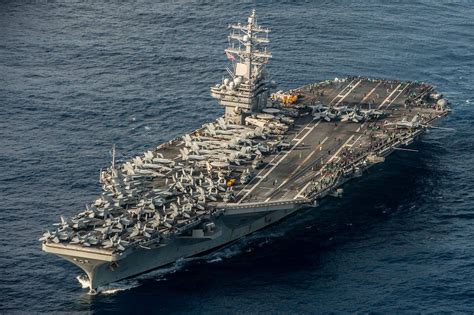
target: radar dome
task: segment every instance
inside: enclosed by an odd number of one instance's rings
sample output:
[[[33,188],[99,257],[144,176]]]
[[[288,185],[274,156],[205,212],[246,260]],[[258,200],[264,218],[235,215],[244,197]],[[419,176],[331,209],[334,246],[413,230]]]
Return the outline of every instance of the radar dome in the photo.
[[[235,87],[238,87],[240,84],[242,80],[242,79],[241,77],[237,77],[233,82],[234,82]]]
[[[437,105],[442,106],[440,107],[444,107],[448,104],[447,103],[446,99],[442,99],[444,98],[440,99],[437,101]]]

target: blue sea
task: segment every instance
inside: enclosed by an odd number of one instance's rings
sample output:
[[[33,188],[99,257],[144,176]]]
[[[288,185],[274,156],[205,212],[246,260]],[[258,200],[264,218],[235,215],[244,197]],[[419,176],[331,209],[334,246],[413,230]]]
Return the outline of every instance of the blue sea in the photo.
[[[407,313],[474,312],[474,1],[185,1],[145,1],[2,0],[0,8],[0,312],[91,312],[227,314],[255,313],[308,314],[331,313]],[[243,22],[255,7],[261,25],[270,27],[273,57],[268,70],[281,89],[291,89],[308,83],[350,75],[429,82],[452,102],[453,112],[438,125],[456,130],[433,129],[412,147],[420,152],[397,152],[363,177],[346,185],[343,199],[327,199],[320,208],[304,210],[282,222],[203,257],[178,261],[175,265],[112,285],[96,295],[89,295],[74,278],[82,271],[65,261],[41,251],[40,235],[63,215],[72,216],[100,193],[99,170],[110,164],[110,149],[115,143],[119,160],[124,160],[154,146],[196,128],[224,113],[209,94],[209,87],[222,80],[227,62],[224,54],[229,22]]]

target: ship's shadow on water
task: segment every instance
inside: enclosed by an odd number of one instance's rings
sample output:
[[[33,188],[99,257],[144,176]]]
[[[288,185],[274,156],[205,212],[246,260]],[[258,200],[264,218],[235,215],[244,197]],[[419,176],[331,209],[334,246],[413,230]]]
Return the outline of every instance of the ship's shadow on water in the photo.
[[[84,296],[81,302],[89,304],[96,310],[122,311],[153,310],[189,311],[194,310],[209,297],[218,295],[229,298],[245,290],[262,290],[282,281],[294,288],[300,287],[304,289],[307,284],[295,279],[300,279],[302,272],[316,273],[319,281],[323,282],[334,276],[325,272],[333,264],[337,265],[338,256],[344,260],[344,252],[348,250],[356,250],[368,241],[371,246],[384,246],[384,239],[376,237],[380,232],[390,228],[394,220],[398,230],[401,225],[404,230],[421,229],[419,220],[410,220],[414,216],[419,215],[420,207],[425,201],[423,196],[435,186],[441,174],[436,168],[436,162],[428,151],[442,156],[443,148],[436,143],[418,142],[416,146],[419,152],[397,152],[390,156],[385,163],[372,167],[363,177],[350,181],[344,185],[344,194],[342,199],[327,198],[316,208],[305,209],[288,218],[269,227],[239,240],[205,256],[186,259],[179,261],[175,264],[132,279],[128,279],[103,289],[97,296]],[[156,300],[156,305],[150,304],[150,299]]]

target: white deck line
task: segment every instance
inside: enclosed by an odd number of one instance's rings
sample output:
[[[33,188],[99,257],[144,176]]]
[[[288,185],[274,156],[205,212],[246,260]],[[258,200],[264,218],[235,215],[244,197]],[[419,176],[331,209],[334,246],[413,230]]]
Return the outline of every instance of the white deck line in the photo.
[[[359,102],[359,104],[364,102],[365,100],[369,98],[372,93],[373,95],[373,93],[376,89],[381,83],[380,81],[364,98]]]
[[[311,175],[308,171],[307,173],[303,175],[295,181],[299,181],[301,178],[303,181],[303,182],[307,179],[305,178],[309,176],[313,176],[315,175]],[[356,131],[354,132],[358,133],[359,132],[361,128],[365,126],[365,123],[363,123],[359,128],[358,127]],[[344,146],[349,146],[347,141],[341,146],[346,147]],[[316,173],[316,175],[319,174],[319,173],[320,172]]]
[[[381,109],[379,108],[383,107],[386,102],[389,101],[389,100],[394,93],[398,90],[401,85],[401,82],[398,86],[397,84],[397,88],[396,86],[395,88],[387,97],[380,105],[378,108]]]
[[[259,178],[262,172],[263,172],[266,170],[267,166],[272,165],[273,161],[279,156],[283,153],[281,152],[276,155],[270,161],[263,169],[259,171],[255,177],[255,178]],[[306,127],[308,127],[314,121],[311,121],[296,135],[295,136],[291,141],[292,141],[296,138],[304,131],[305,131]],[[240,195],[241,192],[248,189],[247,187],[252,185],[252,181],[246,185],[237,193],[236,197]],[[239,202],[236,203],[240,203],[240,200]]]
[[[338,97],[342,97],[342,93],[346,91],[345,90],[356,80],[354,79],[341,90],[329,103],[329,105],[333,103]]]
[[[403,89],[399,91],[399,92],[395,97],[395,98],[390,101],[390,103],[386,106],[387,110],[388,108],[402,93],[410,84],[406,84]]]
[[[354,137],[354,135],[351,135],[349,138],[336,152],[328,161],[326,164],[332,161],[340,152]],[[311,181],[308,181],[308,182],[296,195],[293,199],[298,199],[296,198],[303,197],[301,195],[307,188],[311,183]],[[320,174],[321,170],[320,170],[314,175],[316,176]]]
[[[351,145],[347,145],[351,148],[352,148],[362,136],[361,134]]]
[[[348,144],[354,137],[354,135],[351,135],[347,141],[336,151],[328,161],[326,164],[329,163],[334,160],[343,149],[347,146],[348,146]]]
[[[308,135],[319,125],[320,121],[318,121],[299,141],[298,139],[298,142],[294,144],[292,148],[285,153],[279,161],[275,163],[269,171],[262,177],[259,180],[239,201],[238,203],[239,203],[247,197],[271,172],[285,159],[288,154],[292,152],[294,148],[298,146],[306,137]]]
[[[352,92],[362,81],[363,80],[359,80],[356,84],[354,84],[346,94],[334,105],[337,106]]]
[[[303,161],[293,172],[289,174],[285,180],[275,189],[275,191],[279,189],[286,184],[295,173],[312,157],[315,153],[319,151],[316,147]],[[328,137],[327,137],[317,146],[319,147],[323,145],[328,139]],[[269,197],[264,201],[267,202],[273,197]]]

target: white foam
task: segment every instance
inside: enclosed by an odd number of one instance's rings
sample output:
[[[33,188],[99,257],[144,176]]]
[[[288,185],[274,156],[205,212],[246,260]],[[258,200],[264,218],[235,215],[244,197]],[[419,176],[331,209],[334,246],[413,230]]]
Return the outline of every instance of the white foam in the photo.
[[[116,293],[124,291],[129,290],[138,286],[139,286],[139,282],[135,280],[131,281],[126,280],[118,283],[111,283],[110,285],[103,287],[98,288],[98,293],[105,295],[109,295],[116,294]]]
[[[80,284],[82,288],[90,288],[90,282],[89,278],[85,275],[80,275],[76,277],[76,278]]]
[[[216,257],[218,258],[214,258],[208,261],[208,263],[212,263],[221,262],[223,259],[220,257]]]

